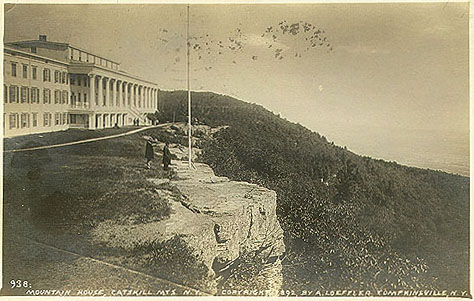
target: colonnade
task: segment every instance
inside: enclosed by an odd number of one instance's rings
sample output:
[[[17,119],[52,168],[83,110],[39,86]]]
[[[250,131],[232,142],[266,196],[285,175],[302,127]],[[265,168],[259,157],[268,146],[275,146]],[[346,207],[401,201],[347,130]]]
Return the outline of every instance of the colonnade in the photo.
[[[138,82],[124,80],[96,74],[89,74],[90,87],[89,91],[90,95],[89,96],[91,108],[96,107],[123,107],[141,109],[156,109],[158,101],[158,88]]]

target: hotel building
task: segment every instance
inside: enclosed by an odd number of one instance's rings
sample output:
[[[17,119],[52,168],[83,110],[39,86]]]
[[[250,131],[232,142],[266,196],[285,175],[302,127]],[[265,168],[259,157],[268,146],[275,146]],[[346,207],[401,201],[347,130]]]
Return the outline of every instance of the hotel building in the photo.
[[[107,127],[131,125],[137,118],[140,124],[150,124],[145,116],[158,110],[158,88],[155,83],[121,71],[119,63],[68,44],[48,41],[46,35],[40,35],[38,40],[4,43],[4,137],[63,130],[70,128],[98,129]]]

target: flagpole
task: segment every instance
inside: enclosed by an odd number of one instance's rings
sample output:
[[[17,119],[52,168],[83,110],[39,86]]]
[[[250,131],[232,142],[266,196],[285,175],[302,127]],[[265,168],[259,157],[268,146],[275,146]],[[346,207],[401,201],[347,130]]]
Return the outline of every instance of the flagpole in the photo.
[[[192,132],[191,125],[192,127],[191,116],[191,102],[190,79],[190,53],[189,30],[189,5],[187,5],[187,28],[186,33],[187,55],[187,87],[188,109],[188,147],[189,151],[188,156],[188,160],[189,168],[192,168]]]

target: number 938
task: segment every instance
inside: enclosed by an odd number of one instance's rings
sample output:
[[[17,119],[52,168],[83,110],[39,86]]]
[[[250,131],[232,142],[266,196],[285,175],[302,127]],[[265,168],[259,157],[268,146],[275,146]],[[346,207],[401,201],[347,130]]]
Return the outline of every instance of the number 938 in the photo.
[[[31,284],[26,280],[13,280],[13,278],[10,282],[11,288],[31,288]]]

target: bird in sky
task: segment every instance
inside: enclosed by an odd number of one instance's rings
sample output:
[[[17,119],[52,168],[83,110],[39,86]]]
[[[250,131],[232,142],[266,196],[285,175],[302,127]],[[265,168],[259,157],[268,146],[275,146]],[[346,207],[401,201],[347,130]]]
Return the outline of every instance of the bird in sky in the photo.
[[[303,57],[311,51],[318,51],[318,49],[322,49],[329,53],[333,50],[333,45],[329,42],[329,38],[325,35],[325,31],[306,21],[300,21],[291,23],[286,20],[282,20],[276,24],[272,24],[265,27],[259,37],[264,38],[264,44],[266,51],[270,57],[280,61],[287,57],[293,59],[299,59]],[[248,53],[250,51],[256,51],[249,42],[253,31],[246,34],[240,23],[236,28],[229,32],[226,36],[219,39],[213,39],[211,34],[191,35],[188,42],[190,47],[191,53],[197,61],[204,65],[206,71],[211,70],[217,59],[221,60],[226,59],[233,58],[232,63],[237,64],[239,53],[247,52],[251,61],[254,62],[265,55],[260,51],[257,53]],[[167,28],[158,28],[158,42],[164,45],[175,45],[181,43],[187,44],[183,34],[172,33]],[[175,65],[181,62],[177,55],[172,63]],[[174,50],[179,53],[182,47],[178,47]]]

